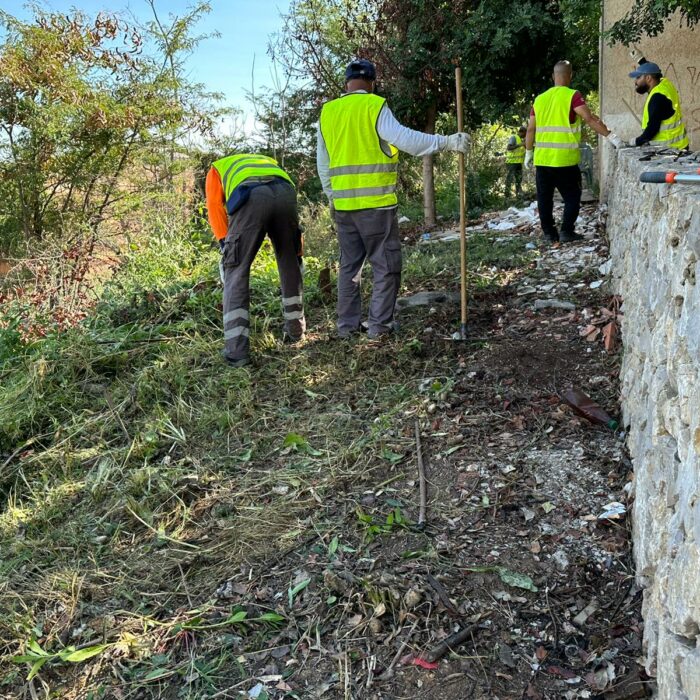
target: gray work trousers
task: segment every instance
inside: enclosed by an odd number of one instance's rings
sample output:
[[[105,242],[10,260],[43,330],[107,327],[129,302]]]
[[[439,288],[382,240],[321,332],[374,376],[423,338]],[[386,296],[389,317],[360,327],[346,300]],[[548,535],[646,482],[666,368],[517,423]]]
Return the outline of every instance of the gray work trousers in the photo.
[[[303,337],[305,329],[302,295],[302,277],[298,257],[301,253],[301,235],[298,221],[295,189],[287,182],[280,179],[251,189],[247,202],[230,217],[223,255],[224,282],[223,305],[223,319],[226,356],[232,360],[246,358],[249,354],[249,306],[250,300],[249,279],[251,266],[267,233],[274,249],[280,278],[285,332],[294,340]]]
[[[369,260],[373,274],[373,287],[368,316],[368,330],[371,336],[392,331],[395,304],[400,285],[402,263],[401,246],[396,212],[396,208],[386,209],[370,209],[354,211],[335,211],[335,220],[340,249],[340,266],[338,278],[337,327],[340,335],[358,330],[361,322],[360,276],[365,259]]]

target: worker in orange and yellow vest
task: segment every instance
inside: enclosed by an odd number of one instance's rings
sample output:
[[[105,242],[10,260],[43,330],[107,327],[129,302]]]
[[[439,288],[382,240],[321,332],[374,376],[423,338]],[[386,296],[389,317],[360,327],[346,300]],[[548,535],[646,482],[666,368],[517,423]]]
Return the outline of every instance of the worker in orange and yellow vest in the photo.
[[[283,340],[295,343],[304,337],[305,327],[302,294],[302,241],[297,212],[296,192],[291,178],[274,159],[263,155],[242,153],[225,157],[215,161],[208,173],[205,187],[209,221],[213,232],[221,246],[224,290],[223,296],[224,358],[231,367],[241,367],[249,364],[249,304],[250,300],[249,279],[251,265],[267,234],[271,241],[276,257],[281,282],[284,325]]]

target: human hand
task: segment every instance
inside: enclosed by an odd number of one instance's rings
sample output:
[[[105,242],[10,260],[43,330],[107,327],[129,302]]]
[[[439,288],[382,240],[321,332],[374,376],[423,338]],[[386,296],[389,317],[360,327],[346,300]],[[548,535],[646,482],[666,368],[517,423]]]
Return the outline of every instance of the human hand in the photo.
[[[532,169],[533,165],[533,163],[534,151],[531,149],[526,151],[524,163],[524,167],[528,169]]]
[[[446,137],[446,150],[460,152],[464,154],[468,152],[471,142],[471,138],[468,133],[459,132]]]

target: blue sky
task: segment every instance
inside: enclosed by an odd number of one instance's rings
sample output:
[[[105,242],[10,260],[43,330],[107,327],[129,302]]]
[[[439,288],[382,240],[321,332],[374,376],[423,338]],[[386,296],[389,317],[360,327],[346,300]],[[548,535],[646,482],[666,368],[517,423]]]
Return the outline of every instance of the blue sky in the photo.
[[[288,10],[290,0],[210,0],[212,11],[197,25],[198,35],[218,31],[221,37],[206,39],[188,60],[189,76],[194,81],[204,83],[210,90],[223,93],[226,97],[226,103],[242,109],[247,114],[246,129],[252,126],[251,109],[245,98],[245,91],[251,89],[253,66],[256,89],[264,85],[271,85],[270,62],[266,52],[269,35],[280,30],[282,26],[280,14]],[[151,18],[151,11],[145,0],[76,0],[49,0],[42,3],[48,9],[63,12],[76,8],[91,16],[102,10],[129,12],[144,21]],[[156,8],[163,19],[169,14],[182,15],[192,3],[185,0],[156,0]],[[23,19],[30,16],[23,2],[16,0],[3,0],[3,10]]]

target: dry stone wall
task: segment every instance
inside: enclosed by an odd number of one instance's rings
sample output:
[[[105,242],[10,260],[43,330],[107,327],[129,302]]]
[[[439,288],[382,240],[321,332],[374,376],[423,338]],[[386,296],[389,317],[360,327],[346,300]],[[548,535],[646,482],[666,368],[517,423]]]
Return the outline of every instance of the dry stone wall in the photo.
[[[645,645],[647,670],[656,676],[661,700],[700,700],[700,278],[700,186],[642,185],[638,180],[641,171],[675,169],[669,159],[641,163],[639,149],[628,149],[615,154],[609,191],[608,234],[610,238],[614,289],[624,298],[624,357],[622,367],[622,405],[625,424],[629,426],[629,447],[635,470],[633,523],[638,582],[644,587]]]

